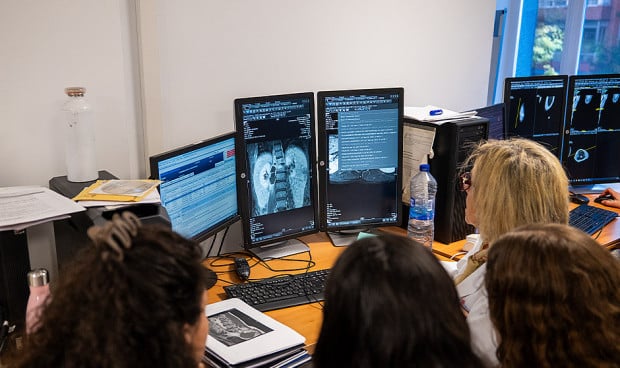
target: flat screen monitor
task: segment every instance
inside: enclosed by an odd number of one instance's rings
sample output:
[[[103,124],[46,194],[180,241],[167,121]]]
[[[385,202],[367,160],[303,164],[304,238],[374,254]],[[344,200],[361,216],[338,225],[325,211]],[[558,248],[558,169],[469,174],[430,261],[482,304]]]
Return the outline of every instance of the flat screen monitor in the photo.
[[[620,74],[609,74],[605,75],[585,75],[573,76],[569,77],[568,100],[568,105],[566,114],[565,145],[563,160],[571,186],[581,189],[598,184],[620,182]],[[597,188],[591,188],[595,192],[605,189],[605,184]]]
[[[568,77],[564,74],[554,76],[540,76],[505,78],[504,99],[506,111],[506,116],[505,120],[507,137],[513,137],[517,136],[530,139],[540,143],[546,147],[561,160],[563,137],[563,127],[566,101],[567,81]]]
[[[489,120],[488,137],[489,139],[504,140],[506,135],[505,130],[506,126],[504,121],[505,117],[505,107],[504,103],[498,103],[492,105],[479,108],[474,110],[478,113],[475,115],[485,118]]]
[[[314,96],[312,92],[291,94],[242,98],[234,100],[235,121],[237,133],[237,145],[240,158],[238,162],[238,190],[244,236],[244,247],[263,260],[282,257],[287,255],[308,251],[307,245],[295,238],[304,235],[318,232],[318,219],[316,177],[316,150]]]
[[[236,162],[235,133],[233,132],[168,151],[157,155],[151,156],[149,160],[152,178],[162,180],[159,188],[162,206],[166,209],[170,218],[172,229],[182,235],[197,241],[202,241],[210,237],[239,219],[236,183]]]
[[[402,88],[373,89],[333,91],[322,91],[317,94],[318,145],[319,151],[318,159],[321,230],[327,232],[335,246],[347,245],[355,239],[360,231],[366,231],[381,226],[400,225],[402,213],[402,170],[403,120],[404,92]]]

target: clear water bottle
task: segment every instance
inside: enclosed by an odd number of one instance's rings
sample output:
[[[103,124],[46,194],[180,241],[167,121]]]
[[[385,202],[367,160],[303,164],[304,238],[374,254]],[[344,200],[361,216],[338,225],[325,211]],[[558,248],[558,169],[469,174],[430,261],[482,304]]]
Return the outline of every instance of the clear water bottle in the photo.
[[[430,168],[428,164],[421,164],[419,168],[419,173],[412,177],[410,184],[410,206],[408,226],[408,236],[422,244],[432,250],[432,244],[434,237],[434,222],[435,200],[437,189],[437,183],[434,177],[430,173]]]
[[[84,182],[94,180],[98,178],[98,172],[96,162],[96,157],[94,116],[91,106],[85,98],[86,89],[82,87],[69,87],[65,89],[68,99],[63,106],[66,116],[66,124],[67,124],[65,149],[66,153],[67,177],[70,182]]]
[[[26,333],[28,334],[34,331],[38,326],[43,305],[50,294],[49,283],[49,274],[47,270],[43,268],[39,268],[28,272],[27,277],[30,290],[30,294],[27,302],[26,313]]]

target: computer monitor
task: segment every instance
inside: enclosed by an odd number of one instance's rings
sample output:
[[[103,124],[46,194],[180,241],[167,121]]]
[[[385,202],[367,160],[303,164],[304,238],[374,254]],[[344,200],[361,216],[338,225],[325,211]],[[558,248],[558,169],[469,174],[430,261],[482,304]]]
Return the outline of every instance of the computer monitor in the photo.
[[[360,231],[366,231],[381,226],[400,225],[402,213],[402,163],[404,92],[402,88],[384,88],[317,92],[317,98],[319,185],[321,231],[327,231],[333,244],[337,246],[347,245],[355,239]]]
[[[168,213],[171,223],[172,229],[182,235],[200,242],[210,237],[239,219],[236,183],[236,163],[235,132],[223,135],[171,150],[166,152],[149,157],[152,178],[162,180],[159,188],[162,205]]]
[[[578,192],[590,191],[597,192],[602,190],[608,185],[596,185],[599,184],[620,182],[620,74],[607,74],[605,75],[586,75],[570,76],[569,81],[565,133],[565,148],[563,156],[563,163],[566,169],[570,185]]]
[[[505,107],[504,103],[499,103],[479,108],[475,109],[477,116],[485,118],[489,120],[488,127],[488,139],[492,139],[501,140],[505,139],[506,134],[505,131],[506,128],[504,118],[505,120]]]
[[[539,76],[506,78],[504,88],[504,100],[506,111],[506,137],[512,137],[517,136],[530,139],[540,143],[546,147],[561,160],[563,137],[563,127],[566,101],[567,81],[568,77],[564,74],[554,76]]]
[[[291,94],[241,98],[234,100],[235,121],[237,133],[237,145],[240,158],[238,162],[238,191],[244,235],[244,247],[263,260],[282,257],[292,254],[308,251],[307,245],[295,238],[304,235],[318,232],[318,218],[316,180],[316,150],[314,96],[312,92]]]

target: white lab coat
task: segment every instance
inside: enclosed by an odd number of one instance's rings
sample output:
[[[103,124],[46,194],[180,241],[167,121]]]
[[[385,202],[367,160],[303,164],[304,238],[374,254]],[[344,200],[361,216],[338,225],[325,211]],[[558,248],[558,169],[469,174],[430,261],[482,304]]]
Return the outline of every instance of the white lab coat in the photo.
[[[498,340],[490,318],[487,294],[484,284],[484,279],[486,271],[486,263],[479,267],[472,273],[457,285],[457,290],[462,302],[463,308],[469,312],[467,319],[472,339],[472,344],[475,351],[478,355],[486,361],[494,366],[499,365],[496,355],[497,344]],[[461,260],[457,262],[457,271],[455,276],[463,272],[468,258],[480,250],[482,246],[482,241],[478,238],[471,249]]]

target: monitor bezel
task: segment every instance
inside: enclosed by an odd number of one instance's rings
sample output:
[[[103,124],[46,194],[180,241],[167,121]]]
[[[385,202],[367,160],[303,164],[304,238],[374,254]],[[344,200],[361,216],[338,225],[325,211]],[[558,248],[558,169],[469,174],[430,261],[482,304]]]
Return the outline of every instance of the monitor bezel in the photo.
[[[318,209],[319,203],[317,185],[316,150],[316,116],[314,96],[314,92],[299,92],[295,93],[236,98],[234,102],[234,112],[238,160],[237,161],[237,189],[240,208],[241,221],[243,232],[243,245],[246,250],[257,250],[261,247],[276,246],[280,243],[284,246],[283,242],[319,232],[319,214]],[[279,100],[290,100],[308,98],[311,118],[311,140],[309,144],[310,156],[309,154],[310,183],[314,221],[314,228],[263,240],[255,241],[251,238],[250,223],[251,214],[250,203],[250,194],[249,166],[247,159],[247,146],[244,137],[244,127],[242,105],[250,103],[264,103]]]
[[[233,131],[183,146],[166,151],[162,153],[156,154],[149,157],[150,175],[152,179],[160,180],[159,173],[158,163],[169,159],[175,156],[180,155],[228,140],[232,139],[235,145],[235,171],[238,169],[237,162],[239,158],[236,147],[236,132]],[[220,221],[197,234],[188,238],[197,242],[201,242],[215,235],[227,227],[240,220],[239,203],[238,193],[237,195],[237,213]],[[158,186],[158,192],[162,189]],[[235,172],[235,177],[237,176],[237,172]]]
[[[336,233],[342,231],[348,231],[358,230],[363,231],[386,226],[398,226],[401,224],[403,215],[402,204],[402,170],[403,160],[402,156],[403,142],[404,118],[404,88],[400,87],[390,87],[386,88],[373,88],[320,91],[317,94],[317,127],[319,183],[320,209],[320,230],[323,232],[331,232]],[[398,103],[399,114],[398,131],[398,161],[397,166],[396,191],[397,193],[396,204],[397,217],[393,223],[380,222],[349,225],[328,226],[327,219],[327,213],[328,167],[329,157],[328,146],[326,137],[325,114],[321,113],[325,108],[325,98],[339,96],[355,96],[364,94],[399,94],[400,96]]]
[[[607,179],[599,178],[586,182],[576,181],[580,179],[571,178],[571,175],[566,164],[569,153],[568,146],[571,135],[570,128],[572,121],[572,109],[575,85],[576,81],[590,79],[602,79],[611,78],[620,79],[620,73],[613,73],[609,74],[574,75],[570,75],[568,79],[564,120],[564,134],[563,149],[561,161],[566,170],[567,176],[569,181],[569,185],[579,192],[579,187],[587,188],[596,186],[598,184],[611,184],[619,182],[617,181],[610,181]],[[620,180],[620,171],[618,174]]]
[[[564,144],[564,136],[565,116],[567,101],[568,79],[568,75],[564,74],[560,74],[558,75],[544,75],[530,76],[508,77],[504,80],[503,100],[504,104],[504,129],[505,139],[507,139],[518,136],[512,133],[509,127],[510,121],[510,96],[511,89],[510,87],[512,82],[529,81],[535,81],[554,80],[558,79],[562,80],[563,86],[563,106],[561,106],[562,115],[561,120],[559,150],[555,156],[560,160],[562,159]],[[532,139],[529,137],[525,137],[523,138]]]

